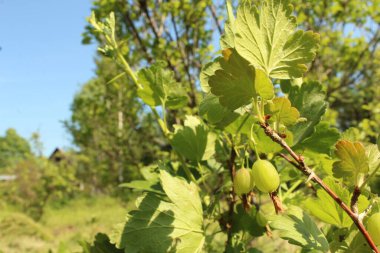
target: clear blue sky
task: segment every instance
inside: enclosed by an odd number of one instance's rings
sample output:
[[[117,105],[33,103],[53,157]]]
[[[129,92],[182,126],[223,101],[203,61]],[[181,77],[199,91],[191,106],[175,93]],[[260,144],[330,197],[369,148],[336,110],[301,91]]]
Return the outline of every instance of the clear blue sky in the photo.
[[[0,44],[1,48],[0,55],[0,135],[3,135],[6,129],[15,128],[20,135],[29,139],[33,132],[39,131],[44,145],[44,153],[48,154],[56,147],[67,147],[71,145],[70,137],[63,127],[61,121],[70,117],[70,105],[74,95],[80,88],[80,86],[92,77],[95,66],[93,60],[96,49],[94,45],[90,46],[81,45],[81,34],[86,23],[85,19],[90,13],[91,4],[90,0],[0,0]]]

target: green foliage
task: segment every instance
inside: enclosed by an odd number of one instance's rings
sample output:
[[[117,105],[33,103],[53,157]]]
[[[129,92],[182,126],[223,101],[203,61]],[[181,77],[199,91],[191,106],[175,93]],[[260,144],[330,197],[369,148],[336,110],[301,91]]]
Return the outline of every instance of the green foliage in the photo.
[[[215,124],[219,125],[218,123],[222,124],[227,123],[237,117],[238,115],[227,108],[222,106],[219,102],[219,98],[211,93],[208,93],[203,99],[200,104],[199,107],[199,114],[208,121],[209,124]]]
[[[138,81],[143,87],[137,91],[138,96],[147,104],[151,106],[156,106],[161,105],[165,108],[170,108],[174,109],[184,107],[187,103],[187,98],[185,90],[175,81],[173,72],[165,70],[166,66],[164,62],[159,62],[154,64],[148,68],[141,69],[138,74]]]
[[[266,110],[271,117],[271,121],[274,121],[276,125],[281,126],[290,126],[295,124],[299,118],[300,116],[299,111],[294,107],[292,107],[291,103],[288,98],[282,97],[277,97],[272,100],[268,105],[267,110]],[[281,128],[277,128],[278,131]]]
[[[220,66],[219,68],[213,67],[211,68],[215,70],[214,74],[209,77],[208,82],[211,92],[215,95],[219,97],[221,105],[222,105],[232,110],[234,110],[244,105],[249,104],[255,93],[254,85],[255,71],[244,58],[242,58],[235,50],[227,59],[220,57],[215,60],[213,64]]]
[[[187,183],[185,180],[171,176],[167,171],[161,171],[160,174],[161,185],[168,199],[149,193],[144,195],[137,200],[136,205],[138,209],[129,213],[125,223],[119,225],[117,233],[113,236],[113,240],[119,248],[124,248],[124,252],[155,252],[159,253],[164,252],[200,252],[204,243],[202,206],[197,187],[194,183]]]
[[[364,146],[359,142],[351,142],[343,140],[338,142],[335,146],[336,147],[335,154],[339,160],[333,164],[334,168],[333,167],[334,176],[338,178],[352,178],[355,183],[355,185],[360,187],[364,183],[364,179],[369,170],[368,158]]]
[[[4,169],[6,167],[31,155],[31,149],[29,143],[23,138],[17,134],[16,130],[12,129],[8,129],[3,137],[0,137],[0,169]]]
[[[107,235],[106,234],[98,233],[95,237],[95,239],[92,245],[86,242],[81,243],[81,245],[83,249],[83,253],[121,253],[125,251],[116,248],[115,245],[111,244]]]
[[[333,199],[327,193],[321,189],[317,189],[317,199],[307,199],[305,203],[305,207],[309,210],[312,215],[329,224],[331,224],[341,228],[346,228],[352,226],[352,221],[350,218]],[[331,178],[326,178],[324,181],[330,188],[333,191],[337,194],[344,203],[350,203],[350,194],[347,188],[342,187],[342,185],[335,182],[335,180]],[[364,210],[368,205],[368,200],[364,196],[360,196],[358,201],[359,207],[360,212]]]
[[[310,216],[303,212],[300,208],[292,206],[287,211],[286,215],[277,217],[270,223],[271,229],[279,230],[281,238],[288,240],[292,244],[297,245],[302,247],[304,251],[314,250],[324,252],[329,252],[329,245],[327,240],[324,235],[317,226]]]
[[[310,137],[306,138],[300,143],[295,147],[297,148],[306,149],[319,153],[323,153],[329,155],[331,152],[332,148],[337,141],[339,140],[340,136],[338,129],[331,127],[329,123],[328,122],[322,121],[315,127],[315,131]]]
[[[171,140],[171,144],[176,151],[188,159],[195,162],[199,162],[203,160],[207,160],[214,155],[215,151],[215,144],[216,136],[206,128],[206,126],[197,118],[193,116],[188,116],[185,121],[184,126],[175,125],[175,131],[173,136]]]
[[[319,35],[310,31],[306,32],[300,30],[296,31],[296,18],[292,15],[293,7],[286,1],[274,0],[264,1],[260,7],[248,1],[243,2],[239,7],[237,11],[237,17],[234,25],[236,28],[235,42],[237,51],[256,68],[262,69],[267,75],[273,78],[284,79],[292,79],[300,77],[306,72],[307,68],[306,64],[310,63],[314,58],[318,47]]]
[[[63,171],[56,165],[42,158],[34,158],[33,157],[21,161],[11,167],[10,171],[16,176],[16,180],[7,182],[3,187],[2,193],[4,200],[17,206],[36,220],[40,219],[43,214],[44,207],[50,199],[61,200],[68,197],[75,189],[75,183],[73,175],[68,171]]]
[[[295,106],[299,111],[302,117],[306,118],[306,121],[300,122],[291,129],[295,134],[295,139],[294,143],[296,144],[300,142],[311,135],[315,130],[316,125],[320,122],[321,118],[325,113],[327,108],[327,103],[325,100],[325,95],[322,89],[322,85],[316,82],[306,82],[308,83],[303,83],[301,87],[295,86],[292,87],[289,93],[289,98],[293,106]]]

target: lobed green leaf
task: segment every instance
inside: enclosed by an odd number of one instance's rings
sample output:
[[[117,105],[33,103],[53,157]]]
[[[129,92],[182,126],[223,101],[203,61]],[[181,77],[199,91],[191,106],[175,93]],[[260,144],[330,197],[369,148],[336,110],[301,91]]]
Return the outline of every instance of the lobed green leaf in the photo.
[[[292,15],[293,7],[289,4],[287,0],[260,0],[261,5],[255,4],[251,1],[243,1],[238,8],[236,20],[234,24],[236,30],[235,35],[235,45],[237,52],[256,68],[261,69],[271,78],[286,79],[292,79],[300,77],[308,70],[306,64],[311,62],[315,57],[319,42],[319,35],[311,31],[305,32],[300,30],[296,31],[296,18]]]

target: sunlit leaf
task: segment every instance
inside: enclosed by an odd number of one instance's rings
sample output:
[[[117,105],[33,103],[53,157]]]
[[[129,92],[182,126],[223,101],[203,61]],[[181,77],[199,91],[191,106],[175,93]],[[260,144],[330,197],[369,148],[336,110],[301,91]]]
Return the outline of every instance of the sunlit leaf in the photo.
[[[233,12],[231,0],[227,0],[226,3],[227,14],[227,19],[224,26],[224,33],[221,37],[220,40],[220,44],[222,49],[230,48],[234,48],[235,47],[234,38],[234,34],[235,26],[234,28],[235,18]]]
[[[370,144],[365,148],[366,150],[366,154],[368,158],[369,172],[370,173],[374,172],[377,168],[377,174],[380,174],[380,168],[379,170],[380,162],[380,152],[376,145],[374,144]]]
[[[196,253],[201,251],[204,242],[203,221],[203,212],[197,186],[193,183],[188,183],[183,179],[175,177],[164,171],[160,171],[160,176],[161,184],[168,199],[160,197],[152,193],[146,194],[139,198],[136,203],[137,209],[128,213],[126,222],[119,225],[111,241],[117,244],[118,248],[123,248],[125,252],[132,253],[147,252],[156,253],[169,252],[188,253],[192,252]]]
[[[110,243],[110,240],[107,235],[101,233],[97,233],[99,234],[96,234],[95,239],[92,245],[88,244],[90,243],[84,242],[80,243],[82,247],[82,253],[121,253],[125,252],[121,249],[117,249],[115,245]]]
[[[270,116],[271,114],[271,121],[277,122],[275,123],[278,124],[282,124],[286,126],[294,125],[297,121],[299,119],[300,115],[298,111],[295,107],[292,107],[291,103],[288,98],[282,97],[277,97],[272,100],[272,103],[269,103],[266,107],[266,111]]]
[[[273,78],[284,79],[291,79],[301,77],[307,69],[306,64],[310,63],[315,57],[319,41],[319,35],[311,31],[305,32],[300,30],[296,31],[296,18],[292,15],[293,7],[285,0],[267,0],[263,1],[243,1],[238,8],[235,24],[236,29],[235,40],[235,46],[238,53],[246,59],[256,68],[262,69],[268,75]],[[262,2],[260,6],[254,3],[258,2]]]
[[[219,98],[217,97],[211,93],[208,93],[201,102],[199,106],[199,114],[203,117],[211,124],[216,124],[224,120],[225,119],[231,118],[232,119],[237,117],[237,114],[233,112],[219,103]]]
[[[248,62],[245,60],[234,51],[227,61],[222,57],[217,58],[214,62],[216,64],[220,64],[221,68],[215,71],[214,75],[210,76],[208,80],[209,85],[213,94],[219,97],[220,103],[231,110],[234,110],[244,105],[249,104],[255,93],[254,88],[254,68],[250,67]]]
[[[180,107],[185,106],[188,100],[185,90],[180,84],[175,81],[174,77],[174,73],[166,69],[166,64],[162,62],[157,62],[149,67],[141,69],[138,73],[138,81],[142,86],[142,88],[138,89],[138,96],[147,104],[151,106],[155,106],[162,105],[167,108],[171,108],[175,109]]]
[[[294,134],[294,143],[296,144],[300,142],[306,138],[312,135],[315,130],[315,126],[320,122],[321,118],[325,113],[327,108],[328,103],[325,100],[325,94],[322,90],[322,85],[317,82],[306,82],[308,83],[303,83],[301,87],[296,86],[292,86],[288,97],[292,105],[298,109],[300,113],[300,116],[306,118],[306,120],[298,123],[291,128],[291,130]]]
[[[187,116],[184,126],[175,125],[175,132],[171,140],[171,143],[174,149],[189,160],[198,162],[200,161],[209,159],[215,152],[215,144],[216,136],[205,127],[197,117],[191,116]]]
[[[326,238],[311,218],[299,208],[294,206],[292,206],[287,210],[286,215],[277,216],[275,220],[270,223],[271,228],[280,232],[280,237],[284,239],[289,241],[289,243],[302,247],[303,250],[317,250],[323,252],[329,252],[329,244]]]
[[[339,160],[333,164],[333,168],[334,176],[340,178],[344,178],[348,179],[353,178],[354,182],[356,186],[360,186],[363,182],[365,175],[369,172],[369,167],[368,158],[364,146],[359,142],[352,142],[344,140],[340,140],[335,146],[336,147],[335,154]]]
[[[305,205],[311,214],[324,222],[334,225],[340,228],[344,228],[350,227],[353,223],[351,219],[344,211],[334,200],[327,192],[322,189],[317,189],[317,199],[309,198],[307,199]],[[331,178],[325,178],[324,181],[330,188],[334,192],[337,194],[344,203],[349,204],[351,199],[349,190],[341,185],[337,183]],[[358,208],[360,212],[364,211],[368,206],[369,203],[367,199],[361,195],[358,201]]]
[[[119,187],[124,187],[134,189],[138,191],[139,191],[151,192],[159,194],[163,194],[162,189],[159,183],[159,182],[150,181],[142,180],[136,180],[126,183],[120,184]]]
[[[320,122],[315,128],[315,132],[309,137],[303,140],[302,142],[295,146],[295,148],[306,149],[320,153],[324,153],[329,155],[335,143],[339,140],[340,136],[339,130],[335,128],[330,126],[331,125],[327,122]],[[297,132],[294,133],[297,135]]]

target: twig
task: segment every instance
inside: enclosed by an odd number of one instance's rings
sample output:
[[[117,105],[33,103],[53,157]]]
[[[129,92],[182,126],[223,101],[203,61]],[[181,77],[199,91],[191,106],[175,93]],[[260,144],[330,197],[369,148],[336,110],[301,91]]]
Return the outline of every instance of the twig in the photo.
[[[232,185],[232,189],[230,193],[229,204],[228,203],[229,208],[228,213],[227,230],[227,234],[226,249],[231,244],[232,238],[232,225],[233,219],[234,207],[236,200],[236,194],[235,194],[233,186]],[[228,169],[230,173],[231,181],[233,182],[235,175],[236,170],[235,165],[236,154],[234,146],[231,147],[230,157],[228,161],[227,162]]]
[[[354,213],[347,204],[345,204],[335,192],[331,190],[329,186],[325,184],[321,178],[315,174],[313,170],[306,165],[302,156],[296,154],[286,142],[265,122],[261,122],[260,125],[264,130],[265,134],[269,137],[275,142],[281,145],[292,157],[296,161],[293,161],[285,155],[281,154],[282,157],[297,168],[311,180],[321,186],[323,190],[327,192],[334,200],[349,216],[353,221],[365,238],[372,250],[377,253],[380,253],[368,232],[364,226],[358,214]]]
[[[220,35],[224,32],[223,31],[218,19],[217,16],[215,8],[215,6],[211,3],[209,6],[211,13],[216,25]]]

